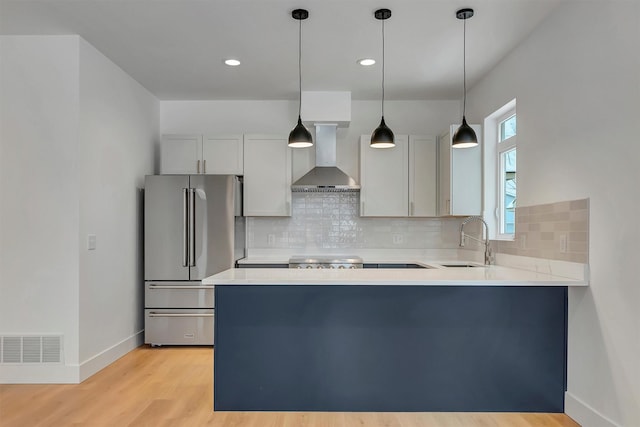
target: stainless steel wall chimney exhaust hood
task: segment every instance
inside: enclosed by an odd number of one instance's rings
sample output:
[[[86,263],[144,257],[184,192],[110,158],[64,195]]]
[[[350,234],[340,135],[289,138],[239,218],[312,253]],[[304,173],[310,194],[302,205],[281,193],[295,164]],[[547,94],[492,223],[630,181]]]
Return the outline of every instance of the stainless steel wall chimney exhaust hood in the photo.
[[[291,187],[293,192],[340,192],[359,191],[360,187],[355,179],[351,177],[337,167],[336,158],[336,142],[337,124],[325,124],[315,123],[316,137],[315,145],[316,149],[316,167],[295,182]]]

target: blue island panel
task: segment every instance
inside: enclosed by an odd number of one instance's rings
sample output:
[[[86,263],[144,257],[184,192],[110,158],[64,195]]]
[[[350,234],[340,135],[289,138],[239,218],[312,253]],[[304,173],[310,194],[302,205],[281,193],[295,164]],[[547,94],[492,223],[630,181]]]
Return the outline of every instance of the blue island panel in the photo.
[[[214,410],[223,411],[472,411],[563,412],[566,383],[567,287],[408,286],[225,285],[215,287],[216,310],[214,364]]]

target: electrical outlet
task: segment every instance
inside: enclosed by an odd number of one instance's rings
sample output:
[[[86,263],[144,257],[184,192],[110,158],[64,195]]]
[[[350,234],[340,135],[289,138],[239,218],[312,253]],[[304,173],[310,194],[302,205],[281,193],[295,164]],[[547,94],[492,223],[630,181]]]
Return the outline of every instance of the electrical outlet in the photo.
[[[272,247],[275,246],[276,239],[275,238],[275,234],[268,234],[268,246]]]
[[[566,253],[567,249],[567,235],[565,234],[561,234],[559,237],[559,249],[560,253]]]
[[[401,234],[393,234],[392,238],[393,244],[398,245],[403,243],[403,235]]]
[[[525,234],[521,234],[520,237],[520,249],[526,249],[527,244],[526,246],[527,235]]]

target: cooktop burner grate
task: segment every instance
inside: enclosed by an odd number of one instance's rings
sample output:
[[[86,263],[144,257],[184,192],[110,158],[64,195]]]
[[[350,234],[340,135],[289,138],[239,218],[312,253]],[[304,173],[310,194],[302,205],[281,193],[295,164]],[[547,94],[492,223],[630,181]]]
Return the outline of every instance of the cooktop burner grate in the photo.
[[[357,256],[295,256],[289,259],[289,268],[304,269],[352,269],[363,268],[363,259]]]

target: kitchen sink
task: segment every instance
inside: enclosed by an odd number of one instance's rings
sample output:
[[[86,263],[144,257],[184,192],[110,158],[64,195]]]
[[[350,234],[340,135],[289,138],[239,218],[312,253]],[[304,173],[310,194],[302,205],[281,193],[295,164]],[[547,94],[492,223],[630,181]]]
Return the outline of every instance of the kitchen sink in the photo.
[[[462,267],[466,268],[477,267],[484,267],[481,265],[465,263],[457,263],[455,264],[439,264],[443,267],[450,268],[455,268]]]
[[[424,265],[413,263],[382,263],[374,264],[366,263],[363,268],[369,268],[392,269],[418,269],[435,268],[428,265]]]

